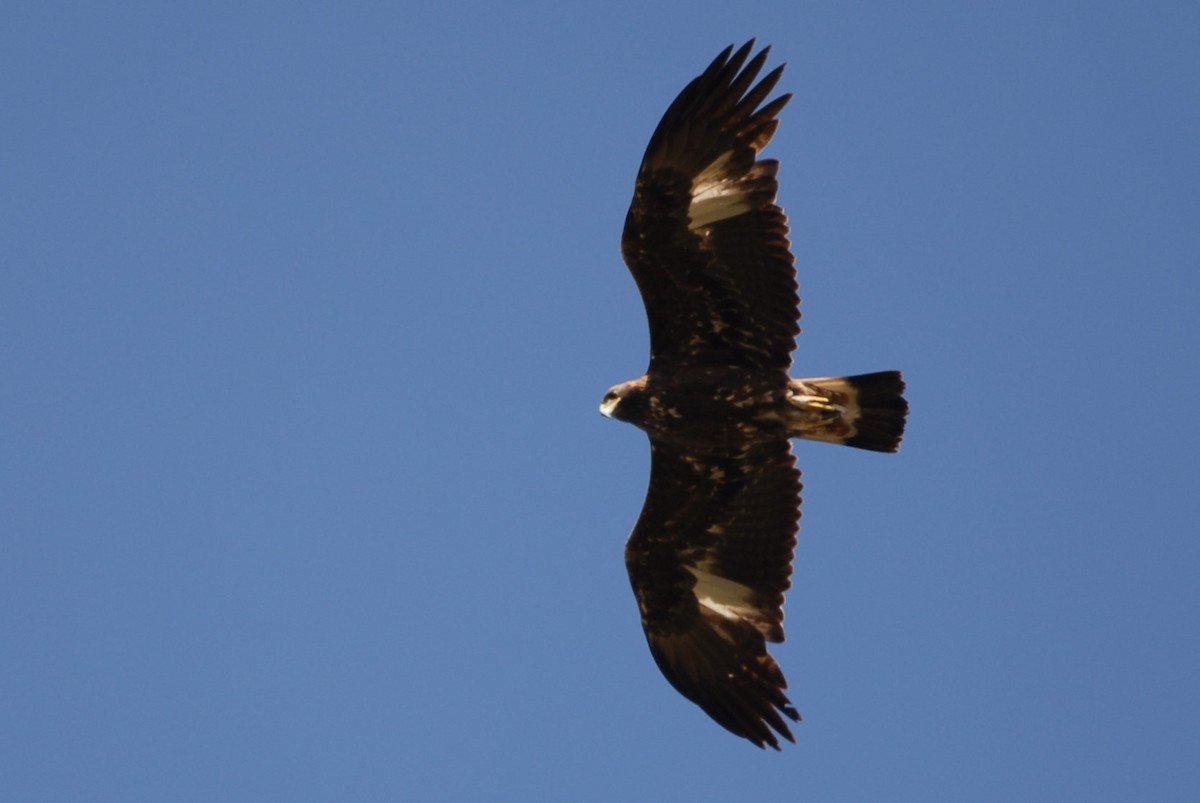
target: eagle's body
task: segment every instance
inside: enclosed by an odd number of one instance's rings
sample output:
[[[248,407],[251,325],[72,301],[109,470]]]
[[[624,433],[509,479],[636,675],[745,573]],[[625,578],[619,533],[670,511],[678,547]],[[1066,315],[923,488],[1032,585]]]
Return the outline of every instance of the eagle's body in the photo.
[[[691,366],[665,375],[653,372],[612,388],[600,408],[606,415],[638,426],[655,439],[685,450],[704,451],[797,437],[846,444],[879,451],[894,451],[893,430],[897,419],[903,423],[902,382],[898,373],[890,372],[854,377],[796,380],[781,372],[757,374],[736,366]],[[883,433],[858,429],[875,419],[862,420],[860,405],[872,402],[891,404],[895,414]],[[866,391],[883,397],[862,401]]]
[[[778,747],[776,733],[793,740],[785,719],[800,719],[785,695],[783,674],[766,650],[766,641],[783,641],[782,610],[798,528],[801,483],[789,440],[793,438],[820,440],[878,451],[897,450],[907,410],[899,372],[800,381],[789,376],[799,317],[795,271],[783,212],[775,203],[777,162],[756,158],[774,132],[787,95],[762,105],[783,70],[781,66],[753,85],[768,53],[765,49],[747,63],[753,42],[733,53],[727,48],[671,105],[647,146],[624,231],[621,251],[641,291],[650,327],[651,359],[646,375],[611,389],[600,407],[605,415],[640,426],[650,436],[652,455],[650,485],[644,507],[627,545],[626,562],[651,652],[669,682],[723,726],[760,746]]]

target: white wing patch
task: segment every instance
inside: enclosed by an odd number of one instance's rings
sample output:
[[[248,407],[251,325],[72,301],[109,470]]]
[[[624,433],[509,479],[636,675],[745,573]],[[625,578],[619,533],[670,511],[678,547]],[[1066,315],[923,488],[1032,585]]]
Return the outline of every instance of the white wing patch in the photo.
[[[688,566],[684,567],[697,579],[693,591],[700,605],[723,618],[733,621],[748,621],[765,634],[769,633],[771,625],[764,613],[753,602],[756,595],[754,590],[744,585],[707,571],[711,564],[704,562],[697,566]]]
[[[728,164],[733,152],[726,151],[696,176],[692,183],[691,196],[688,213],[690,230],[697,231],[719,221],[751,211],[752,207],[739,187],[741,176],[728,173]]]

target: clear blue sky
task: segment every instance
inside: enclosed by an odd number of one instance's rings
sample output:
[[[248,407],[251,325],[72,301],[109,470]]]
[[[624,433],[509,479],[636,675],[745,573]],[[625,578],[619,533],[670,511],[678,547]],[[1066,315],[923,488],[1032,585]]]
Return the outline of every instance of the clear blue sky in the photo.
[[[0,798],[8,801],[517,800],[1186,800],[1200,788],[1200,470],[1200,336],[1200,6],[1194,3],[786,3],[738,4],[381,3],[21,4],[0,14],[0,649]],[[763,753],[724,732],[666,685],[648,654],[623,566],[623,544],[643,501],[649,457],[644,435],[596,413],[603,391],[646,367],[646,323],[617,245],[641,150],[668,102],[723,46],[754,36],[770,44],[794,98],[768,154],[781,160],[781,201],[791,216],[805,313],[798,376],[904,369],[913,411],[898,457],[799,443],[806,503],[781,659],[803,719],[784,754]]]

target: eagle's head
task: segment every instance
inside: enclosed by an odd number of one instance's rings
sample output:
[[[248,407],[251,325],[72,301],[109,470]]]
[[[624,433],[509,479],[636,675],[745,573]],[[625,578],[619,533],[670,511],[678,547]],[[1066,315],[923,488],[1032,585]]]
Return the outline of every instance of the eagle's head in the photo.
[[[607,417],[631,423],[638,424],[644,416],[648,406],[649,395],[646,390],[646,376],[638,379],[616,385],[607,392],[599,408],[600,412]]]

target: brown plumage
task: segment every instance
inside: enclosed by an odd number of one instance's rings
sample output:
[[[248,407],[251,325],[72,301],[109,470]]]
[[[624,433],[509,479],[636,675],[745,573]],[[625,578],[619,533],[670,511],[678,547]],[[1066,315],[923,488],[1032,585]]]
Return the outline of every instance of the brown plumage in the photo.
[[[605,415],[637,425],[650,435],[652,455],[650,484],[642,512],[626,546],[627,567],[652,655],[670,684],[727,729],[761,747],[779,747],[777,735],[795,741],[786,721],[800,718],[784,692],[786,681],[765,643],[783,641],[783,605],[798,528],[801,482],[789,439],[808,438],[886,452],[898,449],[907,410],[900,373],[886,372],[849,377],[798,380],[788,377],[799,319],[797,288],[785,214],[775,203],[777,162],[756,158],[772,137],[790,94],[764,102],[782,74],[782,65],[754,84],[768,54],[766,47],[750,59],[753,41],[736,50],[728,48],[672,102],[648,144],[625,225],[621,252],[642,294],[650,329],[651,362],[645,376],[610,389],[600,408]]]

